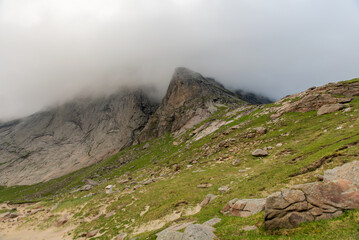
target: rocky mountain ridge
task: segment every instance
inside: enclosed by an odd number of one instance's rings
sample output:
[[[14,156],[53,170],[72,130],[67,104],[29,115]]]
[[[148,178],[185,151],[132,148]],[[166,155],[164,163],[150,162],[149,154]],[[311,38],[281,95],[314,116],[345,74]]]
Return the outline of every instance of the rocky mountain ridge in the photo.
[[[154,102],[141,90],[125,90],[115,93],[108,97],[79,99],[48,111],[37,113],[26,118],[0,124],[0,185],[28,185],[53,179],[98,162],[126,147],[158,137],[168,132],[184,131],[199,123],[214,113],[221,104],[231,105],[246,104],[214,80],[205,78],[200,74],[185,68],[177,68],[174,73],[166,95],[159,106]]]

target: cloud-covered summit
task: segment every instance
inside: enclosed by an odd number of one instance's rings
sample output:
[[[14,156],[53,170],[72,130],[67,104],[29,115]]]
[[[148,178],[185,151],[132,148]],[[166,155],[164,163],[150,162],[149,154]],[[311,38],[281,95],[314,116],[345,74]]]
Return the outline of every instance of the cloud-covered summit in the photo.
[[[76,96],[107,93],[123,85],[154,85],[163,95],[173,71],[178,66],[186,66],[207,76],[213,77],[227,86],[249,90],[275,98],[304,89],[313,85],[320,85],[330,81],[345,80],[359,75],[359,52],[357,48],[359,37],[359,3],[354,0],[337,1],[333,0],[275,0],[271,1],[261,0],[149,0],[62,0],[0,0],[0,120],[27,115],[50,105],[64,102]]]

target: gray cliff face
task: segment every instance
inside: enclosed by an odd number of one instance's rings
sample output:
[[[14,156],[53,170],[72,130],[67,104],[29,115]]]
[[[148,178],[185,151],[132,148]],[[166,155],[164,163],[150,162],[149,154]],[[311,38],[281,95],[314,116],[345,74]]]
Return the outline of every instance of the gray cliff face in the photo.
[[[0,129],[0,185],[17,185],[32,184],[56,178],[99,161],[123,148],[131,145],[138,136],[152,114],[158,106],[153,103],[140,91],[123,91],[110,96],[94,99],[89,98],[74,101],[54,109],[38,113],[23,119],[1,124]]]
[[[123,91],[112,95],[108,97],[80,99],[48,111],[41,112],[22,119],[0,124],[0,185],[27,185],[45,181],[59,177],[102,160],[120,150],[128,146],[149,140],[169,132],[179,134],[199,123],[213,114],[220,106],[235,106],[247,104],[214,80],[209,78],[205,78],[200,74],[185,68],[176,68],[166,94],[160,105],[154,103],[140,91]]]
[[[162,135],[168,132],[181,132],[192,127],[207,118],[216,111],[221,104],[232,105],[247,104],[239,99],[234,94],[212,79],[208,78],[204,78],[201,74],[197,73],[185,68],[177,68],[174,73],[166,94],[160,106],[151,118],[139,137],[139,142],[143,142]]]

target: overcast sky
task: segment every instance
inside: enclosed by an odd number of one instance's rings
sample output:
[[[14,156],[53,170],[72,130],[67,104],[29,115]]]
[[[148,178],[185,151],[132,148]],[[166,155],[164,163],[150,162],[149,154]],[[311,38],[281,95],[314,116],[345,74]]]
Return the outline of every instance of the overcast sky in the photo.
[[[359,0],[92,0],[0,0],[0,119],[7,119],[27,115],[51,105],[61,103],[77,96],[93,93],[103,93],[122,85],[135,84],[154,84],[163,95],[175,67],[184,66],[208,76],[213,77],[228,87],[247,89],[277,99],[287,95],[329,82],[350,79],[359,76]]]

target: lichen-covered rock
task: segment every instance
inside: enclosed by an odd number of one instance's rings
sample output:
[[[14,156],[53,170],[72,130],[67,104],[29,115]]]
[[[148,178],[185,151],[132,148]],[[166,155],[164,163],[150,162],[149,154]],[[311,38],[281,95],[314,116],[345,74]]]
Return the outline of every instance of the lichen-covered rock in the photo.
[[[286,189],[280,192],[276,192],[267,197],[265,205],[265,229],[291,228],[296,227],[301,223],[315,220],[328,219],[339,216],[344,210],[355,209],[359,208],[359,160],[325,172],[324,177],[324,181],[299,185],[295,186],[291,189]]]
[[[239,199],[234,199],[230,201],[227,204],[221,211],[224,214],[226,214],[239,217],[247,217],[255,214],[264,210],[264,206],[266,201],[266,199],[243,199],[237,200]]]

